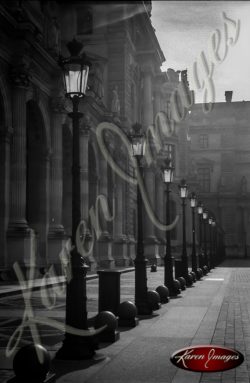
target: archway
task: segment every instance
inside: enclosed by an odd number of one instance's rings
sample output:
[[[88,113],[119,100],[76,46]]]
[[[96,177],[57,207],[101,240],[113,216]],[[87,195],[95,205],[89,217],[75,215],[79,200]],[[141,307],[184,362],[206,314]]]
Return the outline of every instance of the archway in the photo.
[[[27,104],[26,110],[27,116],[27,166],[26,189],[26,217],[29,227],[35,231],[36,235],[36,252],[37,256],[36,263],[39,267],[47,265],[47,241],[48,219],[48,162],[46,136],[44,121],[40,110],[36,102],[31,100]]]

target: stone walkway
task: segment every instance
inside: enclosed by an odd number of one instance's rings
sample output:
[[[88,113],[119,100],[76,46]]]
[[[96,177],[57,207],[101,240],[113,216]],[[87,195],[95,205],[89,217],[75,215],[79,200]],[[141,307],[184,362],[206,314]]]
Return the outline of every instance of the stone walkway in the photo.
[[[140,320],[139,326],[132,329],[120,329],[120,340],[112,344],[102,344],[92,361],[53,361],[53,368],[57,375],[57,383],[81,382],[94,383],[154,383],[234,383],[245,383],[250,381],[250,260],[226,261],[222,266],[215,269],[192,287],[182,292],[181,296],[164,305],[149,318]],[[234,369],[220,373],[200,373],[185,371],[174,366],[170,361],[170,356],[177,350],[184,347],[199,344],[213,344],[235,348],[243,354],[245,359],[242,365]],[[2,326],[1,330],[0,345],[2,349],[1,359],[0,381],[5,383],[5,377],[12,376],[11,367],[11,360],[4,359],[4,353],[8,338],[15,328],[16,324],[15,320],[22,318],[22,296],[13,296],[0,299],[0,318]],[[65,296],[58,297],[53,309],[49,310],[44,307],[41,291],[37,291],[32,294],[36,313],[63,321],[65,313]],[[43,343],[53,354],[58,348],[63,337],[61,333],[41,326],[40,330]],[[134,272],[121,275],[121,301],[128,299],[133,300],[134,294]],[[97,309],[98,279],[88,280],[88,311],[90,317],[96,315]],[[157,273],[151,273],[148,269],[148,287],[154,289],[163,282],[163,268],[158,268]],[[30,335],[28,331],[23,334],[24,342],[30,341]],[[13,299],[13,305],[8,307]]]

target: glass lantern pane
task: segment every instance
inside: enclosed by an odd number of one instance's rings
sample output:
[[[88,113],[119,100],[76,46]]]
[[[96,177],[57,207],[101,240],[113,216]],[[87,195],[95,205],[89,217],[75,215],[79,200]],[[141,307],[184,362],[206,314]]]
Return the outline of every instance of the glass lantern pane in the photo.
[[[187,189],[183,187],[181,187],[181,198],[186,198],[187,194]]]
[[[164,182],[166,183],[170,183],[172,180],[172,174],[171,174],[172,172],[169,168],[168,170],[164,170]]]
[[[71,63],[67,65],[65,65],[65,79],[66,93],[71,96],[78,95],[79,97],[85,94],[87,86],[89,67],[80,65],[80,64]]]
[[[190,203],[191,207],[194,207],[192,208],[196,207],[196,199],[195,198],[191,198]]]
[[[81,93],[85,94],[86,93],[88,77],[89,72],[89,68],[86,64],[84,67],[83,65],[82,72],[81,86],[80,90],[81,88]]]
[[[143,149],[143,144],[141,140],[137,138],[133,138],[132,144],[133,154],[135,156],[141,156],[143,155],[144,147]]]
[[[202,214],[203,213],[203,209],[202,206],[198,206],[198,214]]]

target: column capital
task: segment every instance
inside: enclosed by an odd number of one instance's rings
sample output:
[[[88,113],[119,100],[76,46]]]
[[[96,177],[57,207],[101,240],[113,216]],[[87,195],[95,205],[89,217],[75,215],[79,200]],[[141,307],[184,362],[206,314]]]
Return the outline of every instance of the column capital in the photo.
[[[89,115],[88,114],[84,114],[82,120],[81,118],[80,129],[80,134],[84,136],[89,136],[89,132],[93,125],[93,123]]]
[[[19,64],[12,66],[10,74],[11,79],[14,86],[19,87],[28,88],[30,85],[31,75],[30,75],[28,66],[26,63],[22,63],[20,64]]]
[[[66,100],[64,96],[60,95],[58,96],[51,97],[51,101],[50,102],[52,111],[55,113],[65,113],[67,112],[66,107]]]
[[[0,141],[10,142],[10,140],[13,134],[13,129],[12,127],[4,126],[0,128]]]
[[[145,77],[145,75],[149,75],[153,76],[153,69],[151,64],[146,62],[147,63],[143,63],[141,66],[141,71]]]

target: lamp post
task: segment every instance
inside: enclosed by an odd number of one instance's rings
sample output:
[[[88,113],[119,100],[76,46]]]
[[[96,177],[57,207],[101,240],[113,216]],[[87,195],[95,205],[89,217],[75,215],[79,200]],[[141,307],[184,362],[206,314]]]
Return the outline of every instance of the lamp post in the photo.
[[[71,56],[66,58],[60,58],[59,63],[63,71],[65,94],[72,102],[73,110],[69,115],[72,120],[73,133],[72,146],[72,235],[71,240],[72,244],[70,256],[72,274],[71,279],[67,281],[66,298],[66,327],[65,338],[62,346],[56,356],[61,359],[87,359],[93,357],[97,345],[95,337],[90,335],[84,336],[81,335],[82,330],[88,330],[87,318],[86,295],[86,275],[88,267],[85,263],[77,248],[76,232],[81,220],[81,197],[80,174],[80,145],[79,122],[83,115],[78,109],[80,101],[85,95],[90,64],[87,59],[86,55],[81,53],[83,46],[79,41],[74,39],[66,45]],[[76,330],[73,334],[70,328]]]
[[[204,235],[204,264],[205,262],[204,266],[207,267],[207,271],[208,269],[208,262],[207,245],[207,241],[206,230],[208,214],[207,210],[203,210],[203,219]]]
[[[191,255],[192,261],[192,270],[196,275],[197,273],[197,266],[196,251],[196,247],[195,228],[195,209],[197,205],[197,198],[195,193],[193,191],[191,194],[190,200],[190,204],[192,212],[192,257]]]
[[[146,267],[147,261],[144,255],[143,230],[143,222],[142,201],[141,190],[140,192],[139,181],[137,184],[137,242],[136,257],[134,262],[135,266],[135,304],[139,315],[150,315],[152,311],[148,304],[147,291],[147,272]],[[143,179],[143,167],[142,160],[145,153],[145,135],[142,131],[142,128],[140,124],[137,123],[133,125],[133,131],[130,135],[131,146],[133,155],[136,161],[136,170],[138,173],[138,178]]]
[[[197,210],[199,218],[199,269],[200,267],[202,271],[203,270],[204,262],[203,255],[202,238],[202,225],[203,209],[203,205],[201,201],[198,202]]]
[[[212,269],[213,267],[213,245],[212,230],[212,226],[213,218],[211,217],[210,216],[208,220],[209,228],[209,240],[210,244],[209,253],[209,268]]]
[[[177,295],[177,291],[174,286],[173,269],[173,263],[171,253],[171,234],[170,230],[166,230],[166,253],[164,259],[164,282],[165,286],[167,286],[169,290],[170,296],[174,296]],[[174,172],[174,168],[172,166],[171,161],[168,157],[164,162],[162,169],[163,181],[166,185],[166,225],[170,225],[170,194],[171,190],[170,189],[170,185],[173,181]]]
[[[186,280],[187,286],[192,284],[191,279],[189,276],[188,267],[188,259],[186,245],[186,201],[188,194],[188,188],[185,180],[183,179],[182,179],[179,185],[180,195],[182,201],[182,205],[183,221],[182,219],[183,226],[182,235],[183,233],[182,248],[182,267],[183,275]]]
[[[216,222],[214,218],[212,221],[212,229],[213,245],[212,262],[213,268],[215,267],[216,261]]]

